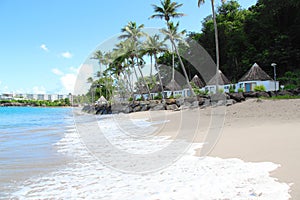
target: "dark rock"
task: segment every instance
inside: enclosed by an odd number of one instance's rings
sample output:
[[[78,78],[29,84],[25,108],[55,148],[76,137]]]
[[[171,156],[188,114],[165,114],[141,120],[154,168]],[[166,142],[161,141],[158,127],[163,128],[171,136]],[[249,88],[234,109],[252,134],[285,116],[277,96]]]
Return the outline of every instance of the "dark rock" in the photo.
[[[230,94],[230,98],[236,101],[237,102],[245,101],[245,96],[244,98],[243,93],[239,92],[241,93],[232,93]]]
[[[190,108],[194,109],[195,108],[199,108],[199,101],[195,101],[192,103],[191,104]]]
[[[138,112],[142,110],[142,107],[140,106],[136,106],[133,110],[133,112]]]
[[[183,105],[184,103],[184,98],[179,98],[177,99],[176,100],[176,105],[179,107]]]
[[[280,96],[293,96],[295,95],[291,92],[286,90],[281,91],[277,92],[277,95]]]
[[[157,105],[151,108],[150,107],[150,111],[156,111],[161,110],[165,110],[165,105],[163,104],[157,104]]]
[[[184,98],[184,102],[187,102],[192,104],[193,102],[197,101],[197,97],[186,97],[188,98]]]
[[[248,91],[250,92],[243,92],[243,96],[246,98],[257,98],[258,97],[258,93],[253,91]]]
[[[276,96],[275,92],[271,91],[269,91],[267,92],[270,97]]]
[[[208,99],[205,98],[199,97],[197,98],[198,102],[199,107],[200,106],[204,105],[206,100]]]
[[[170,105],[166,105],[166,110],[178,110],[178,106],[176,104],[172,104]]]
[[[269,98],[270,96],[267,92],[261,91],[263,92],[257,92],[257,97],[264,97]]]
[[[231,99],[230,99],[226,101],[226,106],[230,106],[235,104],[237,102],[235,100]]]
[[[172,98],[173,99],[165,99],[165,103],[168,105],[176,104],[176,99]]]

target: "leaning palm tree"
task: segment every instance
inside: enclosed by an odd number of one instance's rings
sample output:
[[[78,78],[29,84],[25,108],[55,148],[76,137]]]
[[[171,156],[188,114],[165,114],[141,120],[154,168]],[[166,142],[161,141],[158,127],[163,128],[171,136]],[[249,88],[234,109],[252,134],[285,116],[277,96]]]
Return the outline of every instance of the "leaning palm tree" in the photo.
[[[166,35],[166,39],[167,37],[171,42],[171,44],[175,51],[177,55],[183,72],[186,79],[186,81],[192,96],[195,96],[195,94],[190,83],[186,70],[184,65],[177,47],[176,42],[178,43],[180,42],[185,45],[188,46],[188,45],[182,38],[182,34],[186,33],[185,32],[185,31],[178,32],[179,21],[175,26],[172,22],[169,22],[168,29],[162,29],[161,32]],[[172,78],[172,81],[174,81],[174,74]]]
[[[177,9],[181,7],[184,4],[178,4],[177,2],[173,2],[170,0],[161,0],[161,6],[153,5],[152,4],[155,14],[149,17],[152,19],[153,18],[165,19],[167,25],[167,29],[164,29],[163,32],[168,36],[170,41],[171,41],[171,45],[172,49],[174,48],[176,53],[179,58],[182,69],[184,73],[184,75],[187,81],[187,84],[191,92],[192,97],[193,96],[195,95],[191,86],[184,66],[177,48],[176,46],[176,42],[174,41],[173,30],[170,29],[175,27],[173,23],[169,22],[171,18],[178,18],[184,16],[186,14],[177,12]],[[177,27],[175,28],[178,28],[178,24]]]
[[[134,46],[133,52],[135,57],[137,66],[141,76],[144,84],[146,87],[149,97],[150,99],[151,97],[150,90],[148,85],[146,82],[141,69],[141,66],[143,62],[140,56],[139,49],[140,41],[139,43],[139,38],[142,38],[140,37],[145,36],[145,34],[142,30],[142,29],[144,26],[143,24],[138,26],[137,26],[136,22],[129,22],[126,26],[121,29],[121,30],[123,34],[120,37],[119,35],[119,39],[125,39],[129,42],[131,42]]]
[[[215,8],[214,4],[214,0],[211,0],[212,14],[214,26],[215,37],[215,41],[216,57],[216,76],[220,75],[219,74],[219,67],[220,63],[219,58],[219,49],[218,32],[216,18]],[[200,5],[206,2],[205,1],[205,0],[198,0],[198,7],[202,6]],[[218,78],[217,77],[216,86],[216,92],[219,92]],[[227,0],[221,0],[222,4],[223,3]]]

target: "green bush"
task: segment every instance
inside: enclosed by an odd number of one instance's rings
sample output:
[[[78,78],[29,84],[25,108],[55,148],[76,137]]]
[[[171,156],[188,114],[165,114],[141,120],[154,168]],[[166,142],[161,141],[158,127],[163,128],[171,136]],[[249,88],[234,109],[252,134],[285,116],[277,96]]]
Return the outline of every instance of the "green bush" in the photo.
[[[235,91],[235,85],[230,85],[229,89],[229,93],[234,93]]]
[[[258,92],[262,92],[266,91],[266,89],[264,85],[258,85],[254,87],[254,91]]]
[[[238,88],[238,92],[241,93],[239,92],[244,92],[244,89],[242,88]]]
[[[133,97],[131,97],[127,100],[129,101],[133,101]]]
[[[181,98],[183,96],[179,94],[177,94],[176,96],[175,94],[175,99]]]
[[[222,94],[223,92],[224,94],[224,89],[222,88],[220,88],[218,92]]]

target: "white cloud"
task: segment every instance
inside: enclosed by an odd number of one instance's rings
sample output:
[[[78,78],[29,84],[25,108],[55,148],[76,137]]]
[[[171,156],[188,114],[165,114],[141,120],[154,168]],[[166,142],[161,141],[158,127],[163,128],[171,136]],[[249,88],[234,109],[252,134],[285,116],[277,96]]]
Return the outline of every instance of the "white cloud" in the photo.
[[[45,44],[41,44],[40,47],[42,49],[45,51],[49,51],[46,45]]]
[[[74,74],[71,73],[63,75],[60,79],[62,84],[64,88],[67,93],[73,93],[76,80],[77,76],[77,74]]]
[[[36,94],[46,94],[46,90],[45,87],[41,86],[34,86],[32,89],[33,93]]]
[[[61,56],[65,58],[69,58],[67,59],[72,58],[73,55],[69,52],[68,51],[66,52],[61,53]]]
[[[64,75],[64,73],[58,69],[56,68],[54,68],[50,71],[53,71],[51,72],[57,75],[60,76]]]

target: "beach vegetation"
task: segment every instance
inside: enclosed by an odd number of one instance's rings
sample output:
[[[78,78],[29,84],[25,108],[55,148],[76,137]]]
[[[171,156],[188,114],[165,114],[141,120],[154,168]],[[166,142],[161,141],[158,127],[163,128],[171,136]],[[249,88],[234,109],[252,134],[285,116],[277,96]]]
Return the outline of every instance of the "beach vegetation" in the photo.
[[[238,88],[238,93],[240,93],[244,92],[244,89],[242,88]]]
[[[266,90],[265,86],[263,85],[258,85],[254,87],[254,91],[259,92],[265,92]]]

